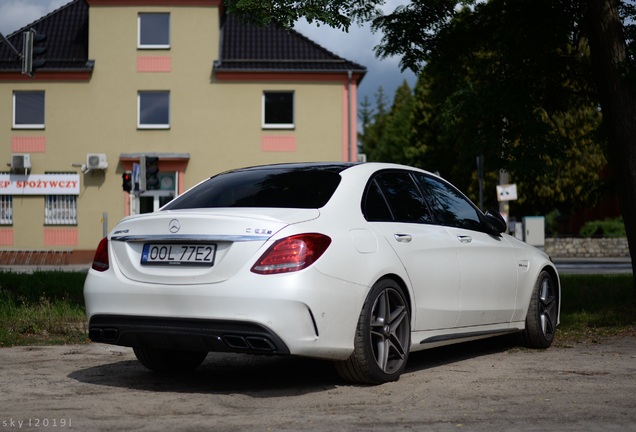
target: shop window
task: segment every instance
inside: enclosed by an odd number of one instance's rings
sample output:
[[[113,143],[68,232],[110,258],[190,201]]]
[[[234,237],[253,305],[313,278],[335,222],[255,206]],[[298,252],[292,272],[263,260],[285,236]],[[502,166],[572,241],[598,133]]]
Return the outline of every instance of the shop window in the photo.
[[[13,204],[11,195],[0,195],[0,225],[13,225]]]
[[[77,195],[47,195],[45,198],[45,225],[77,225]]]

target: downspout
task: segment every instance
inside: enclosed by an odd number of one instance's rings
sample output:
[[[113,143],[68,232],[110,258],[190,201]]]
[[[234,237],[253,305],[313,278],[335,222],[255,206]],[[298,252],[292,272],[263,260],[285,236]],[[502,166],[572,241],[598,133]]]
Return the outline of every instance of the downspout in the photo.
[[[352,71],[350,70],[347,71],[348,76],[347,91],[347,118],[348,122],[347,126],[348,132],[347,137],[348,161],[352,161],[352,121],[351,116],[352,112],[351,105],[351,93]]]

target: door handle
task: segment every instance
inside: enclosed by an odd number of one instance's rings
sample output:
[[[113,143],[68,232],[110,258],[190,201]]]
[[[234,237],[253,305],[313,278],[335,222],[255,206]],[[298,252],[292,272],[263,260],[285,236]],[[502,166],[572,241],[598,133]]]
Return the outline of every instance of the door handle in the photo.
[[[395,239],[399,242],[406,243],[407,243],[411,242],[412,238],[412,236],[408,234],[394,234]]]
[[[461,243],[466,244],[471,243],[472,239],[472,237],[468,236],[457,236],[457,237],[460,242]]]

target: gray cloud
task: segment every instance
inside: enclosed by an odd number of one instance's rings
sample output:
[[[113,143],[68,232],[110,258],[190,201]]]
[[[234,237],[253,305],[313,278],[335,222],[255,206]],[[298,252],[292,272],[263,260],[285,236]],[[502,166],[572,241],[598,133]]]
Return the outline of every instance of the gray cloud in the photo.
[[[37,20],[52,11],[59,8],[65,4],[69,3],[69,0],[0,0],[0,30],[5,36],[10,34],[28,24]]]

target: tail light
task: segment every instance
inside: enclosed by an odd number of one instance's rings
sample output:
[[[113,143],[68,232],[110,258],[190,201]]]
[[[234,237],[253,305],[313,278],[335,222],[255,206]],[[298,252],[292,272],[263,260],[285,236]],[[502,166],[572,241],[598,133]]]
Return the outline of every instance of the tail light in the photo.
[[[277,274],[297,271],[306,268],[315,262],[325,251],[332,241],[328,236],[316,233],[310,233],[291,236],[277,241],[263,254],[252,268],[251,271],[259,274]]]
[[[95,253],[94,258],[92,265],[92,269],[101,272],[108,270],[109,266],[108,245],[108,240],[105,236],[100,242],[97,248]]]

